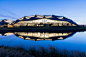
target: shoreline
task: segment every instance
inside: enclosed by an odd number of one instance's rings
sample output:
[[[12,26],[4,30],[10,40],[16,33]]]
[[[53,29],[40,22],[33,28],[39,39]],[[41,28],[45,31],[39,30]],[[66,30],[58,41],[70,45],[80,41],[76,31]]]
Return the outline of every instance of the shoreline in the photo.
[[[54,32],[59,31],[57,32],[64,31],[75,31],[73,32],[78,31],[86,31],[86,27],[76,26],[74,27],[20,27],[8,28],[6,27],[0,28],[0,31],[14,31],[12,32],[17,31],[43,31]]]

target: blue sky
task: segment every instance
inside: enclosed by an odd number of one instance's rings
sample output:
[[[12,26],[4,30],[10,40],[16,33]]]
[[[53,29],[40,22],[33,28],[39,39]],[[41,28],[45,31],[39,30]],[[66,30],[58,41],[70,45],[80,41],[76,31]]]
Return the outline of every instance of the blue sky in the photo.
[[[15,20],[25,16],[36,15],[34,14],[43,15],[51,15],[54,14],[52,15],[64,16],[68,18],[73,20],[74,21],[79,24],[86,24],[86,0],[0,0],[0,19],[6,19]]]

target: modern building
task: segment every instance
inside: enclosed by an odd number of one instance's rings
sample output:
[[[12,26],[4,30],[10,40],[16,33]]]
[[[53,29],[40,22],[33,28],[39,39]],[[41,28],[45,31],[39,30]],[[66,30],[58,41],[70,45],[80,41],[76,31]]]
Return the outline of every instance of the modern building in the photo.
[[[73,21],[63,16],[49,15],[34,15],[30,16],[25,16],[19,19],[12,23],[15,27],[26,26],[77,26],[79,24],[77,24]]]

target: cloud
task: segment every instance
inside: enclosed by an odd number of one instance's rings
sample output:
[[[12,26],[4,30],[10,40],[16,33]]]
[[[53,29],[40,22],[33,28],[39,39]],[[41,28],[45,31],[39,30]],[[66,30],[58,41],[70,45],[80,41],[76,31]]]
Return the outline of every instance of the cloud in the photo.
[[[17,19],[17,18],[10,16],[0,14],[0,17],[5,17],[13,19]]]
[[[9,13],[14,16],[18,16],[18,15],[12,12],[7,9],[5,9],[1,7],[0,9],[1,9]]]

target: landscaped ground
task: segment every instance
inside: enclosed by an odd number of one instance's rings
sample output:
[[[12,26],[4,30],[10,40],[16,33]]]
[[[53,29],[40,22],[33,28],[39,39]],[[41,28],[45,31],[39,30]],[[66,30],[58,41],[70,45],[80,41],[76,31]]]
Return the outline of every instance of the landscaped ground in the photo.
[[[86,30],[86,27],[77,26],[73,27],[68,26],[70,27],[57,27],[53,26],[55,27],[19,27],[7,28],[6,27],[0,28],[0,31],[4,30],[7,31],[13,31],[11,30],[18,31],[16,30],[20,31],[24,30],[23,31],[36,30],[48,30],[53,31],[51,30],[55,31],[57,30],[58,31],[63,31],[72,30],[70,31],[78,30],[82,30],[82,31]]]

